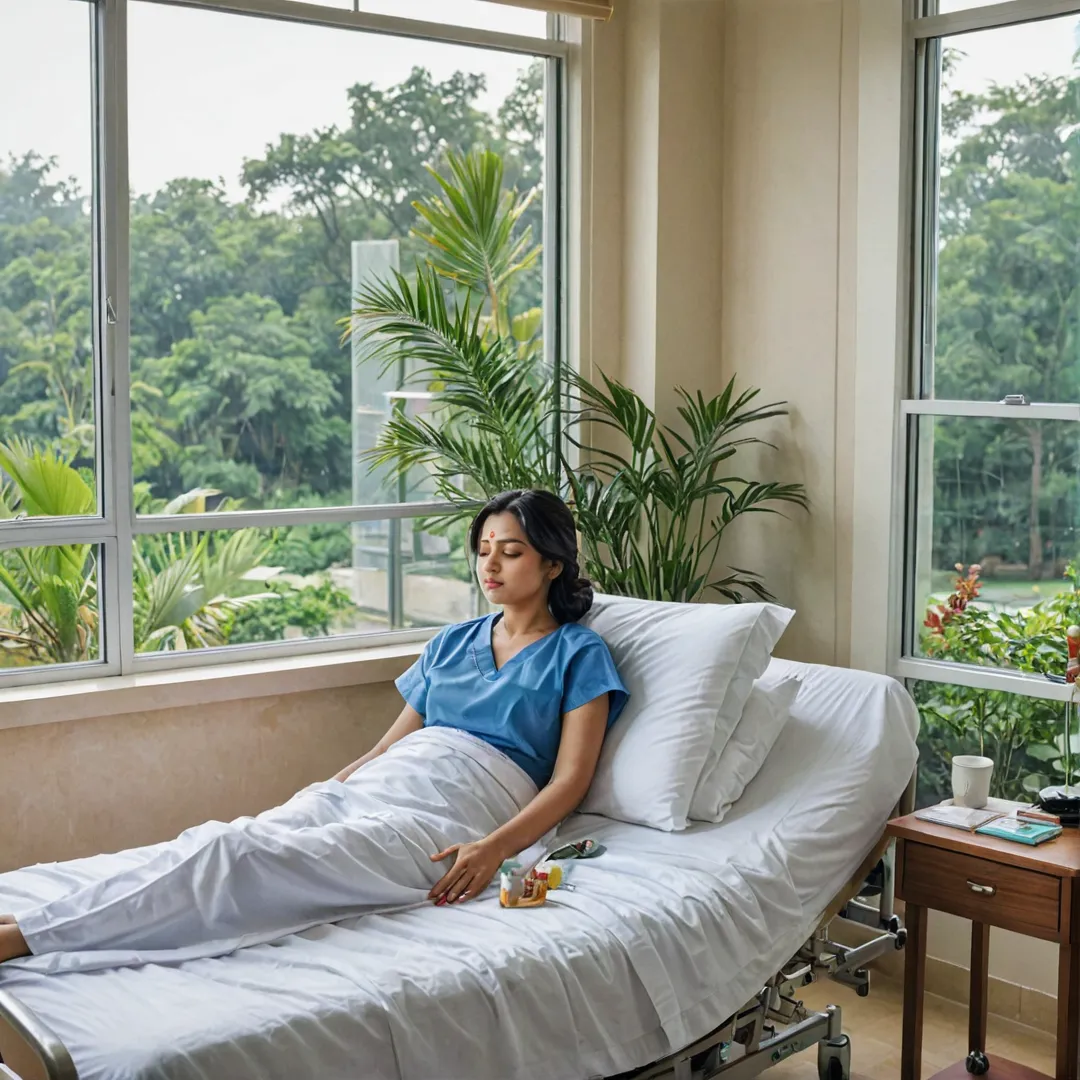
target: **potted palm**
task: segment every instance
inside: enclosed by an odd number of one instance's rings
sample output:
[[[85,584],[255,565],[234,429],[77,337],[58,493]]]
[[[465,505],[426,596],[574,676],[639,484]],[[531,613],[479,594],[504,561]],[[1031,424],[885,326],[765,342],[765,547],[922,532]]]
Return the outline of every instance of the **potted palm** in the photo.
[[[441,194],[414,204],[422,222],[414,232],[428,253],[411,278],[397,272],[360,290],[344,332],[362,337],[366,361],[393,365],[406,356],[407,384],[435,391],[438,407],[428,418],[396,411],[365,460],[404,481],[421,471],[454,509],[433,526],[446,528],[469,516],[477,501],[511,488],[541,487],[556,491],[575,506],[587,573],[602,591],[661,600],[694,601],[711,591],[733,601],[770,595],[758,572],[737,568],[715,573],[724,533],[744,513],[778,513],[783,505],[808,506],[803,485],[749,480],[732,470],[739,447],[762,442],[745,428],[786,413],[782,403],[757,405],[758,390],[736,392],[734,379],[713,399],[679,389],[681,427],[662,424],[637,393],[604,374],[596,384],[571,371],[548,371],[538,335],[537,312],[514,308],[514,284],[536,267],[540,252],[520,218],[530,199],[504,187],[501,158],[489,150],[448,156],[446,176],[433,170]],[[615,432],[614,444],[589,437],[600,428]]]

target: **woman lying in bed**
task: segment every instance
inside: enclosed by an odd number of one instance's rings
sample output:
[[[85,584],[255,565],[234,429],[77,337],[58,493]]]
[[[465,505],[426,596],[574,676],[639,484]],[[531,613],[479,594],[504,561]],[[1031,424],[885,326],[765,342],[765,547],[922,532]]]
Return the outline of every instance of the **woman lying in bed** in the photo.
[[[502,613],[446,627],[428,643],[418,661],[396,681],[407,705],[377,746],[328,782],[311,785],[280,807],[229,823],[210,822],[186,831],[176,840],[126,853],[130,866],[112,877],[76,881],[70,892],[34,909],[0,917],[0,962],[47,953],[104,950],[115,965],[218,955],[327,922],[417,902],[453,903],[475,898],[487,888],[502,862],[541,841],[581,802],[590,785],[606,731],[622,710],[628,696],[603,640],[577,622],[592,606],[592,587],[578,575],[575,525],[568,507],[546,491],[514,491],[496,497],[477,515],[468,534],[480,586]]]

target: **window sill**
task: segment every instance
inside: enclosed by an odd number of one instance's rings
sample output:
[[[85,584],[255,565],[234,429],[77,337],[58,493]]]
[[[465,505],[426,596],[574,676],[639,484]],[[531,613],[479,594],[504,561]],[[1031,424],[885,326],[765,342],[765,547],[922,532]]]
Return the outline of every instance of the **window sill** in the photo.
[[[332,653],[312,654],[213,666],[16,687],[0,691],[0,730],[156,710],[392,681],[418,657],[424,642],[410,642]]]

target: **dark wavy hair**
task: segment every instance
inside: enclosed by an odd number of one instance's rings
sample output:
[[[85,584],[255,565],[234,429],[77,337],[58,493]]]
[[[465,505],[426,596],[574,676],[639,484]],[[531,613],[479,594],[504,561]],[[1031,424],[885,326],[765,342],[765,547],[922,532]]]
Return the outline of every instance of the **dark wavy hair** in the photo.
[[[590,582],[579,575],[576,527],[572,513],[562,500],[547,490],[509,490],[492,498],[476,515],[469,529],[469,548],[475,558],[485,520],[493,514],[512,513],[520,524],[530,544],[547,560],[561,564],[562,571],[551,583],[548,599],[550,611],[558,623],[575,622],[588,612],[593,602],[593,588]]]

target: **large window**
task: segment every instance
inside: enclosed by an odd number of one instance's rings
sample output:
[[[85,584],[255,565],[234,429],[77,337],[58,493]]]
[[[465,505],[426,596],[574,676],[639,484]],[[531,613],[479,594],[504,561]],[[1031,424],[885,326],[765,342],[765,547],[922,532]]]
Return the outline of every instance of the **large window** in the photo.
[[[1014,796],[1062,778],[1063,739],[1077,708],[1065,682],[1068,626],[1080,623],[1080,64],[1080,14],[1061,14],[1061,3],[1028,3],[1004,12],[960,0],[926,0],[926,10],[913,23],[917,55],[911,383],[902,411],[907,476],[904,629],[900,673],[910,678],[923,717],[923,801],[947,794],[947,762],[952,753],[986,752],[996,759],[996,793]]]
[[[499,156],[504,190],[520,200],[514,235],[541,249],[499,293],[500,312],[550,372],[558,369],[560,91],[566,49],[548,15],[470,0],[328,3],[322,17],[309,4],[297,22],[278,3],[178,6],[156,0],[5,0],[0,15],[0,684],[334,647],[360,635],[409,636],[480,611],[459,525],[446,528],[425,469],[392,480],[366,456],[398,409],[420,410],[439,425],[438,385],[412,382],[409,356],[388,359],[343,330],[360,291],[414,272],[428,257],[420,210],[454,183],[451,159],[483,150]]]

